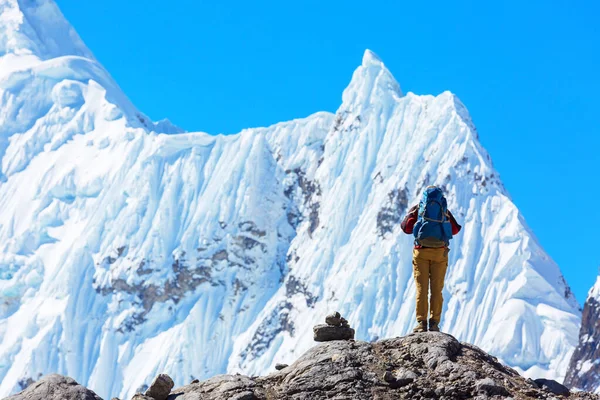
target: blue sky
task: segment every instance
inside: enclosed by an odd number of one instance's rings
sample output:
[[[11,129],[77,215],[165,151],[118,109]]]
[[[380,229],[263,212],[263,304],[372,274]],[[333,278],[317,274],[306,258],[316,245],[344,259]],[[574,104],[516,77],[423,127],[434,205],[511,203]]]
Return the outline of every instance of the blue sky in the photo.
[[[140,110],[156,120],[166,117],[184,129],[220,133],[235,133],[246,127],[267,125],[325,110],[334,112],[341,103],[341,94],[367,47],[377,53],[395,75],[405,93],[438,94],[447,89],[455,93],[469,109],[483,142],[509,191],[548,253],[556,260],[581,303],[597,276],[600,260],[600,155],[600,44],[599,3],[594,1],[510,1],[494,2],[468,1],[315,1],[209,1],[107,0],[83,3],[79,0],[57,0],[60,8],[90,48]]]

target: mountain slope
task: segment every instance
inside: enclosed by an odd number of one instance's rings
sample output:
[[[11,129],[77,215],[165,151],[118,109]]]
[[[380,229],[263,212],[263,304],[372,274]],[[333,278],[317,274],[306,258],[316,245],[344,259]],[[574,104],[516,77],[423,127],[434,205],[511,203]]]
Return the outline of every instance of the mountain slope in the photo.
[[[446,287],[443,329],[463,340],[473,342],[529,376],[562,378],[577,340],[580,312],[556,264],[548,258],[510,199],[478,138],[465,106],[449,91],[436,97],[405,94],[381,60],[368,50],[343,95],[340,110],[226,136],[186,133],[166,122],[155,124],[137,110],[77,37],[51,0],[0,0],[0,97],[0,211],[0,397],[16,391],[39,376],[53,372],[69,375],[106,398],[128,396],[162,370],[186,382],[188,377],[204,378],[223,372],[262,373],[279,361],[289,362],[312,345],[307,331],[331,309],[341,309],[357,330],[357,338],[370,339],[404,334],[412,327],[414,316],[414,287],[411,274],[411,238],[399,232],[400,217],[428,184],[439,184],[446,190],[451,209],[465,228],[453,241]]]
[[[565,380],[565,383],[570,387],[600,393],[600,306],[600,276],[589,293],[583,311],[582,321],[579,339],[579,343],[571,359]]]

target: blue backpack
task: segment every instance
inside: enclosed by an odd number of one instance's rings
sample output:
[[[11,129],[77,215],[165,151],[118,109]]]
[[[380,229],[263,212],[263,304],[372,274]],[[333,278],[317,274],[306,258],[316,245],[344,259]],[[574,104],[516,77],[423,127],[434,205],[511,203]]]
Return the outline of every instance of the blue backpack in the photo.
[[[447,206],[447,202],[441,189],[437,187],[431,186],[424,191],[422,199],[419,204],[419,209],[417,222],[415,223],[413,233],[417,244],[426,247],[440,247],[447,246],[452,238],[452,227],[448,217]]]

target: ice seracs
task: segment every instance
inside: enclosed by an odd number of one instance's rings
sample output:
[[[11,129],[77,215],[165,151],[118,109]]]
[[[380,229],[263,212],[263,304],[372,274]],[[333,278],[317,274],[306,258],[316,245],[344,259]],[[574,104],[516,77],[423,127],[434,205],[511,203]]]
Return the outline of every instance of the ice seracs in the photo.
[[[340,310],[362,341],[405,334],[414,324],[414,292],[411,263],[412,239],[400,233],[399,220],[427,184],[443,186],[454,214],[464,225],[464,232],[453,241],[442,329],[483,348],[529,376],[562,379],[577,341],[580,311],[556,264],[546,255],[509,197],[480,142],[465,107],[449,92],[436,96],[403,95],[389,69],[369,51],[354,73],[336,114],[324,112],[265,128],[248,129],[234,136],[212,136],[202,133],[181,133],[169,124],[152,122],[137,110],[74,34],[51,0],[33,2],[1,0],[0,17],[4,50],[0,80],[0,316],[0,397],[16,392],[26,383],[53,372],[69,375],[104,398],[128,398],[162,371],[179,380],[176,385],[228,371],[255,374],[271,371],[277,363],[288,364],[312,345],[312,326],[332,309]],[[47,32],[42,40],[34,32]]]

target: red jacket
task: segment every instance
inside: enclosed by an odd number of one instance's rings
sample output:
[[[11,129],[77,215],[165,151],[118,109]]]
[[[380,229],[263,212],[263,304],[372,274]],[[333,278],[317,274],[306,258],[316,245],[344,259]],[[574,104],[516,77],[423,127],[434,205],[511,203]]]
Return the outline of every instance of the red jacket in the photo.
[[[405,234],[413,234],[413,230],[414,226],[417,221],[418,217],[418,205],[414,205],[409,211],[401,223],[401,228]],[[452,228],[452,234],[455,235],[459,233],[462,227],[462,226],[458,224],[451,212],[448,209],[448,215]],[[421,246],[415,244],[415,248],[420,248]]]

